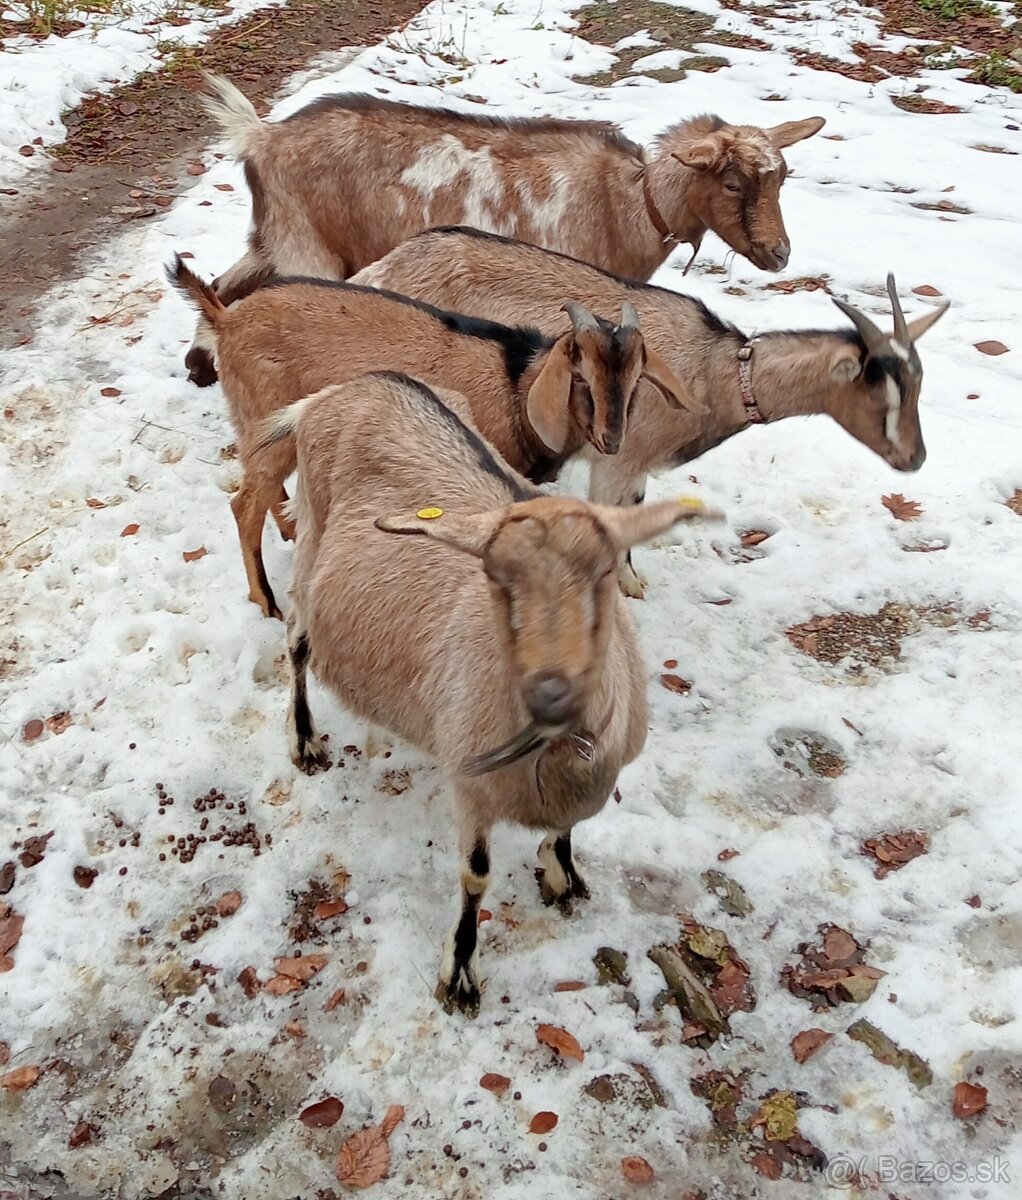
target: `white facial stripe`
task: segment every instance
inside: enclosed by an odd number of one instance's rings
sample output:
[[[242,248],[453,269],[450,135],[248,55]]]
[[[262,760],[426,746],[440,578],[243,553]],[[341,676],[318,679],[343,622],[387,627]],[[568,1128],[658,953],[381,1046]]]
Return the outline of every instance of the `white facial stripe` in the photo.
[[[887,408],[885,426],[885,434],[889,442],[896,448],[901,448],[899,429],[901,402],[900,390],[896,381],[888,375],[885,382],[886,388],[886,404]]]
[[[889,343],[896,356],[905,362],[909,362],[909,350],[904,346],[892,338]]]

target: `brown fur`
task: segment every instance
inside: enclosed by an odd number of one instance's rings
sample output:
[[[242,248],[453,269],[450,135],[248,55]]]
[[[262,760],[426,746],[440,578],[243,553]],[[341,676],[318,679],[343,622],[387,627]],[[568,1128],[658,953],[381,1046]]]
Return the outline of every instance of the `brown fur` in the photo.
[[[779,270],[790,252],[778,199],[784,169],[778,146],[812,135],[824,122],[818,118],[778,127],[781,133],[700,116],[677,124],[661,134],[652,157],[610,124],[545,118],[508,120],[395,103],[359,95],[327,97],[277,123],[261,122],[244,96],[228,82],[210,77],[209,109],[230,137],[235,154],[244,161],[254,200],[248,267],[231,267],[230,277],[261,264],[281,274],[346,279],[415,233],[436,224],[465,223],[568,253],[634,279],[648,279],[679,241],[699,245],[707,228],[763,269]],[[189,362],[196,382],[208,381],[197,363],[209,354],[200,328]],[[683,162],[692,146],[715,147],[711,162]],[[644,194],[645,181],[659,217],[652,218]],[[657,223],[662,220],[672,237],[666,241]]]
[[[573,825],[603,808],[620,768],[637,756],[646,738],[646,676],[634,629],[613,582],[615,559],[623,547],[663,532],[687,513],[674,503],[633,510],[610,509],[538,494],[424,385],[389,372],[361,377],[306,398],[273,418],[273,429],[295,434],[299,472],[295,507],[298,531],[290,591],[289,644],[295,669],[290,728],[292,755],[309,772],[326,765],[305,701],[305,661],[350,711],[436,756],[452,780],[463,862],[463,913],[487,886],[489,830],[505,821],[568,835]],[[592,763],[554,746],[542,763],[571,759],[571,771],[542,769],[534,758],[473,778],[462,773],[464,759],[508,740],[531,722],[531,681],[552,674],[567,681],[571,708],[551,737],[574,730],[598,731]],[[473,919],[470,946],[462,946],[457,970],[445,959],[438,993],[446,1004],[472,1010],[478,1005]],[[427,506],[442,510],[435,520],[414,515]],[[565,891],[551,880],[556,899]]]
[[[294,446],[284,441],[255,456],[259,423],[272,412],[326,386],[375,370],[397,369],[455,389],[468,398],[467,418],[490,439],[515,469],[537,479],[548,478],[587,442],[602,452],[614,452],[622,441],[633,394],[646,375],[659,382],[665,370],[655,354],[648,363],[641,333],[597,321],[591,329],[547,339],[531,330],[497,327],[489,337],[463,331],[482,325],[380,292],[351,286],[295,282],[262,288],[229,307],[178,258],[169,275],[215,329],[220,370],[238,440],[244,479],[232,500],[252,599],[269,615],[280,616],[262,563],[261,540],[266,513],[271,510],[285,538],[293,535],[293,526],[281,512],[284,479],[295,469]],[[512,372],[508,358],[517,356]]]
[[[646,388],[638,393],[626,439],[617,456],[593,462],[590,498],[608,503],[631,503],[643,499],[646,474],[683,464],[750,425],[742,402],[737,357],[746,335],[720,321],[697,300],[659,288],[624,281],[584,263],[508,239],[457,229],[429,231],[412,239],[355,278],[360,283],[398,289],[407,294],[498,320],[519,320],[526,314],[548,333],[555,334],[564,322],[556,299],[567,292],[600,311],[627,301],[635,306],[650,349],[657,349],[697,408],[692,413],[662,406]],[[860,338],[849,331],[774,333],[757,338],[751,363],[754,395],[767,421],[798,415],[825,413],[898,471],[917,470],[926,456],[918,412],[921,375],[903,378],[898,446],[889,441],[885,429],[887,375],[870,359]],[[630,593],[641,594],[641,584],[625,575]]]

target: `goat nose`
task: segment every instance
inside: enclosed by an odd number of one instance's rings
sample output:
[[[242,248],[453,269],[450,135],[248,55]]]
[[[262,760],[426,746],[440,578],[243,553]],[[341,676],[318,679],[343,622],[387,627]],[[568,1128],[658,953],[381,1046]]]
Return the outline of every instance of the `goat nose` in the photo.
[[[561,722],[572,713],[573,705],[573,690],[567,678],[559,673],[545,672],[533,676],[526,684],[524,691],[526,703],[534,718],[541,722],[555,724]]]
[[[790,257],[790,245],[785,242],[783,242],[774,247],[773,253],[777,261],[777,269],[780,270],[786,266]]]

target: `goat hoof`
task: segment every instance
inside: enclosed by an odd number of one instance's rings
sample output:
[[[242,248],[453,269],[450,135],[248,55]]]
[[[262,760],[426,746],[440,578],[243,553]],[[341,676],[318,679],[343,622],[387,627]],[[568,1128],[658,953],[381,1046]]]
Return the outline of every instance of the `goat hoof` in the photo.
[[[193,348],[185,355],[185,365],[188,370],[188,380],[199,387],[207,387],[217,382],[218,376],[212,355],[207,351],[200,348]]]
[[[440,1003],[445,1012],[450,1015],[457,1011],[470,1018],[477,1018],[480,1008],[481,994],[477,979],[471,968],[456,969],[451,980],[440,979],[434,993],[435,997]]]
[[[618,582],[621,592],[628,597],[640,600],[644,599],[646,584],[635,572],[631,567],[626,564],[619,568],[618,575]]]
[[[312,776],[320,772],[328,770],[332,765],[327,752],[323,747],[307,743],[294,756],[295,765],[307,775]]]
[[[575,902],[590,899],[590,892],[584,880],[576,872],[573,878],[567,879],[566,885],[560,892],[556,891],[549,881],[547,872],[541,868],[536,871],[542,902],[549,907],[555,905],[565,917],[573,914]]]

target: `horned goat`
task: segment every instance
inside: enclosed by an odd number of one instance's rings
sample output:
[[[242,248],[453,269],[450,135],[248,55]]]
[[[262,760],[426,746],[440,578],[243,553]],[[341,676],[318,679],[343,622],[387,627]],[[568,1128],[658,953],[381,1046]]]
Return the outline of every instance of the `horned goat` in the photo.
[[[459,398],[397,373],[383,371],[329,387],[273,415],[262,427],[267,443],[282,437],[296,444],[299,478],[293,505],[298,529],[289,594],[288,649],[292,672],[289,737],[294,762],[310,774],[330,764],[309,713],[306,680],[308,666],[350,711],[438,758],[453,784],[461,864],[461,911],[445,945],[436,995],[446,1009],[476,1014],[480,1001],[476,938],[478,910],[490,873],[490,830],[500,821],[545,831],[540,853],[543,899],[566,908],[589,894],[571,853],[572,827],[604,807],[621,768],[640,754],[647,732],[647,677],[633,625],[613,580],[618,556],[625,548],[664,533],[685,517],[720,516],[692,500],[625,509],[542,495],[447,405]]]
[[[683,392],[659,356],[647,350],[632,307],[625,303],[618,326],[569,301],[570,331],[550,339],[533,330],[464,317],[395,294],[344,284],[310,280],[270,282],[229,308],[178,256],[167,272],[172,282],[197,306],[215,330],[219,365],[235,428],[244,478],[232,501],[252,600],[269,616],[280,616],[263,564],[261,542],[266,513],[271,511],[285,538],[293,535],[293,525],[283,512],[285,480],[295,467],[294,446],[279,441],[270,452],[253,455],[257,424],[275,410],[324,387],[373,370],[400,369],[466,396],[466,418],[490,440],[514,468],[537,482],[555,476],[561,464],[588,443],[600,454],[615,454],[623,440],[634,395],[644,380],[671,405],[685,403]]]
[[[696,116],[665,129],[649,154],[610,123],[546,118],[508,119],[398,103],[362,94],[327,95],[275,123],[261,121],[249,100],[229,81],[208,75],[206,105],[244,166],[253,201],[248,251],[214,284],[228,305],[272,273],[344,279],[388,252],[404,239],[432,225],[459,222],[513,236],[571,254],[631,278],[647,280],[680,242],[693,246],[693,259],[708,228],[763,270],[778,271],[786,265],[791,250],[778,196],[787,171],[781,150],[816,133],[826,123],[819,117],[785,122],[771,128],[730,124],[713,115]],[[207,331],[201,325],[186,360],[191,379],[202,386],[216,380]]]
[[[601,311],[628,302],[636,309],[649,348],[656,348],[695,405],[695,411],[673,412],[644,390],[638,397],[620,453],[592,462],[590,500],[612,504],[642,503],[647,474],[682,465],[748,427],[798,415],[826,414],[898,471],[917,471],[926,455],[919,417],[922,366],[914,344],[948,308],[947,302],[906,323],[891,275],[886,283],[894,317],[894,334],[884,334],[868,316],[836,297],[833,302],[852,320],[854,330],[767,332],[752,338],[720,319],[698,300],[672,291],[626,280],[574,259],[507,238],[463,227],[430,230],[413,238],[355,277],[358,283],[395,289],[420,299],[497,320],[529,319],[554,336],[563,322],[557,297],[568,294]],[[642,596],[643,585],[627,561],[622,568],[622,587],[632,596]]]

